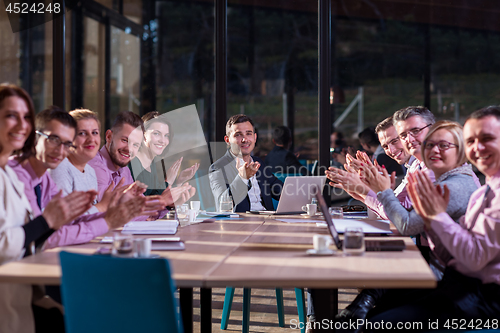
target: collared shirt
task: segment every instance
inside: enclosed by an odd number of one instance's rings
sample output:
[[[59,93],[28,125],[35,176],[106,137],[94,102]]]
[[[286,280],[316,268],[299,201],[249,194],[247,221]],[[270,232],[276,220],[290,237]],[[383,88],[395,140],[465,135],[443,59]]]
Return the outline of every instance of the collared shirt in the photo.
[[[399,186],[394,190],[394,194],[398,199],[403,207],[408,209],[412,207],[412,203],[408,194],[406,186],[408,182],[408,175],[417,171],[420,170],[426,173],[430,178],[433,183],[435,180],[434,172],[426,167],[423,161],[419,162],[413,155],[408,162],[407,168],[407,172],[405,176]],[[377,198],[376,193],[372,190],[370,190],[365,199],[365,204],[372,210],[383,219],[388,219],[384,211],[383,206]]]
[[[248,186],[249,182],[251,182],[251,186],[248,191],[248,195],[250,200],[250,210],[261,211],[267,209],[263,205],[261,199],[261,192],[260,187],[257,180],[256,175],[253,176],[248,179],[244,179],[238,174],[242,181]],[[241,158],[236,156],[230,151],[231,155],[239,160],[239,165],[242,165],[246,162]],[[250,156],[251,162],[253,162],[253,160]]]
[[[112,181],[116,186],[121,179],[125,177],[125,181],[124,185],[129,185],[135,183],[127,166],[121,167],[117,170],[111,159],[107,150],[106,146],[103,146],[97,153],[95,157],[88,163],[95,171],[97,179],[98,189],[98,201],[101,200],[104,193],[111,183]]]
[[[135,182],[128,167],[120,167],[117,171],[105,146],[103,146],[97,153],[95,157],[88,163],[95,171],[97,179],[98,189],[98,201],[101,200],[104,193],[111,183],[114,182],[115,187],[123,177],[125,180],[124,185],[129,185]],[[138,221],[148,219],[149,216],[142,215],[132,219]],[[159,213],[158,218],[162,217],[167,213],[167,209],[157,212]]]
[[[487,180],[486,184],[473,193],[469,201],[466,214],[461,219],[459,224],[455,223],[446,213],[439,214],[431,221],[430,230],[426,230],[430,245],[440,259],[447,262],[446,251],[454,258],[448,261],[448,265],[465,275],[479,279],[484,283],[493,283],[500,284],[500,170],[491,179]],[[491,188],[485,196],[487,186]]]
[[[87,214],[79,217],[67,225],[63,226],[53,233],[46,241],[44,245],[45,249],[61,246],[84,243],[88,242],[98,236],[108,232],[109,228],[104,218],[105,213],[98,213],[96,214]],[[34,216],[39,216],[50,201],[59,191],[57,186],[47,171],[40,177],[37,176],[29,161],[19,165],[16,160],[9,160],[9,164],[17,175],[20,181],[24,183],[24,190],[32,209]],[[35,195],[34,187],[39,184],[41,185],[41,209],[38,207],[36,193]]]

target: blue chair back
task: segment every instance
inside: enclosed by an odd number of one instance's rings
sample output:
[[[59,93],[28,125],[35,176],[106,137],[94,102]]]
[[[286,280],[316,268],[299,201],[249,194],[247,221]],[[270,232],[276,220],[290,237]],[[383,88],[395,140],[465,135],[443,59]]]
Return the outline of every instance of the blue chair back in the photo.
[[[61,287],[63,303],[65,307],[65,324],[67,333],[110,332],[130,333],[143,332],[157,332],[182,333],[183,329],[177,301],[174,296],[175,287],[171,278],[171,273],[168,261],[164,259],[149,259],[117,258],[105,256],[91,256],[65,252],[60,252],[60,259],[62,270],[62,283]]]

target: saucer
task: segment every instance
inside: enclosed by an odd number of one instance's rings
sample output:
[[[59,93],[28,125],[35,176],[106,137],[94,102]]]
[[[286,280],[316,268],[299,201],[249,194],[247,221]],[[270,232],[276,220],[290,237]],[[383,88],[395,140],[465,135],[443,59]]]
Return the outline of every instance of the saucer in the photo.
[[[310,216],[312,215],[308,215],[307,213],[303,213],[299,215],[306,217],[311,217],[322,216],[322,214],[320,213],[315,213],[317,214]]]
[[[329,256],[333,254],[334,252],[334,251],[329,249],[322,251],[319,252],[314,249],[309,249],[305,252],[309,255],[314,256]]]

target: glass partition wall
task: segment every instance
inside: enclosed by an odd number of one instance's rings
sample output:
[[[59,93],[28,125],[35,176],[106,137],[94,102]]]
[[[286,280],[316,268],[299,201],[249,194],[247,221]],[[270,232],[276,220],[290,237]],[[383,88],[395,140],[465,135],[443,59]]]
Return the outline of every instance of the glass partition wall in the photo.
[[[330,0],[330,25],[320,26],[318,7],[325,0],[165,0],[87,0],[66,9],[66,45],[65,108],[85,107],[100,113],[104,127],[109,126],[117,112],[128,109],[141,115],[155,109],[162,113],[195,104],[206,141],[223,141],[223,133],[216,134],[216,124],[224,124],[229,116],[244,112],[256,120],[259,138],[255,154],[263,156],[272,148],[271,133],[275,126],[284,124],[291,128],[293,135],[293,149],[305,161],[319,158],[319,83],[326,72],[331,78],[330,110],[332,130],[343,132],[350,145],[359,148],[356,134],[366,126],[374,125],[401,107],[418,104],[430,107],[438,118],[462,121],[475,109],[498,102],[500,82],[500,58],[495,56],[499,47],[500,28],[494,3],[468,0],[446,5],[440,2],[420,3],[390,0]],[[54,86],[53,41],[54,26],[52,21],[13,33],[3,3],[0,3],[0,81],[18,83],[32,95],[38,112],[53,103]],[[216,44],[216,22],[225,12],[225,77],[217,77],[216,58],[220,51]],[[319,26],[331,33],[331,60],[328,68],[319,67]],[[224,102],[227,112],[217,118],[215,95],[217,78],[225,82]]]

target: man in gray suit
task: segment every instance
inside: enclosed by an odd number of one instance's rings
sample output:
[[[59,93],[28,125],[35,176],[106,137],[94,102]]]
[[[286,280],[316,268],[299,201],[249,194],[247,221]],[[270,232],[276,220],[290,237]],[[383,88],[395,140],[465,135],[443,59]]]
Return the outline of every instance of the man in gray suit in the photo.
[[[247,116],[241,114],[230,117],[226,125],[226,136],[223,138],[228,145],[228,149],[225,155],[210,166],[209,173],[210,184],[217,208],[218,209],[221,201],[227,201],[232,196],[234,212],[245,212],[251,210],[274,210],[272,199],[279,200],[283,183],[272,174],[270,168],[266,168],[263,161],[257,157],[252,157],[251,153],[255,147],[257,136],[255,130],[253,121]]]

